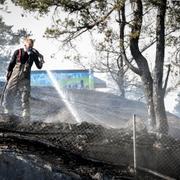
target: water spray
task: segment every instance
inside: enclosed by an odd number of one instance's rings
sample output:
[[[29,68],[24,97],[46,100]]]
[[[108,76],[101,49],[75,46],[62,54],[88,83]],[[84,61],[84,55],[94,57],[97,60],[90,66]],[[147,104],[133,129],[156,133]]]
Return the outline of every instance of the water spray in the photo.
[[[77,122],[77,123],[81,123],[81,120],[77,112],[69,102],[66,97],[66,95],[65,95],[60,87],[59,83],[58,82],[55,78],[50,70],[46,70],[49,78],[50,78],[50,79],[52,83],[52,84],[58,93],[62,100],[65,104],[68,109],[73,116]]]

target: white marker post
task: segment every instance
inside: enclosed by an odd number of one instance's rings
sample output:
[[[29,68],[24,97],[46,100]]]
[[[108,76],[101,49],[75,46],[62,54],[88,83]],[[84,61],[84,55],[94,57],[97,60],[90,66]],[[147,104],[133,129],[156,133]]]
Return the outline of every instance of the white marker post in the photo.
[[[136,159],[136,116],[134,113],[133,118],[133,148],[134,162],[134,171],[136,177],[136,166],[137,168],[136,164],[137,166]]]

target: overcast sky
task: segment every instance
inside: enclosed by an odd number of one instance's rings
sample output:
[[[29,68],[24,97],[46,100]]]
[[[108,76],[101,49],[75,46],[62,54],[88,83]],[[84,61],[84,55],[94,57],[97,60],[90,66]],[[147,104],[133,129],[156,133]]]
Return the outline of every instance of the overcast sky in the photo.
[[[31,13],[31,14],[24,11],[19,7],[16,6],[9,1],[8,0],[7,6],[8,4],[8,10],[12,13],[6,13],[1,12],[3,18],[6,24],[11,25],[13,25],[13,30],[15,31],[18,29],[24,28],[32,32],[33,36],[31,37],[36,40],[35,43],[34,47],[40,52],[44,55],[46,63],[44,65],[43,69],[67,69],[78,68],[77,66],[64,59],[64,51],[60,50],[59,49],[58,41],[50,39],[46,39],[43,35],[47,27],[50,27],[52,23],[51,14],[47,16],[41,18],[37,18],[39,14],[35,13]],[[89,41],[87,41],[88,37],[83,37],[86,39],[80,42],[79,45],[79,49],[83,56],[91,55],[90,54],[91,51],[92,53],[92,49]],[[22,43],[16,47],[13,51],[18,48],[23,46],[23,43]],[[36,69],[35,65],[32,69]],[[22,16],[23,13],[26,16]],[[51,57],[55,54],[55,56]]]

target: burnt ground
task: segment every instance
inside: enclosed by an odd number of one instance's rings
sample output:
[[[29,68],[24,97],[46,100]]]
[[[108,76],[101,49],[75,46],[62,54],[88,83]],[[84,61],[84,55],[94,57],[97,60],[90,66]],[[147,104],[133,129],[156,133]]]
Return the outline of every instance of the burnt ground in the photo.
[[[179,120],[176,116],[168,113],[168,117],[170,125],[170,136],[157,137],[155,134],[148,134],[145,127],[144,119],[146,119],[146,109],[143,103],[120,98],[116,96],[109,94],[85,90],[76,90],[66,91],[66,97],[76,110],[83,123],[77,123],[55,90],[51,88],[33,88],[31,100],[32,116],[32,121],[28,123],[22,122],[18,116],[9,116],[2,114],[0,116],[1,151],[0,156],[0,174],[3,177],[8,177],[7,168],[5,168],[10,166],[13,172],[13,167],[17,167],[18,163],[19,172],[18,176],[24,175],[24,179],[105,179],[134,179],[133,166],[132,124],[132,115],[137,114],[137,153],[138,179],[165,179],[167,175],[178,179],[180,170],[180,145],[179,140],[180,135],[178,127],[180,127]],[[164,175],[163,177],[152,175],[149,169]],[[29,171],[35,172],[31,177]],[[25,162],[26,166],[21,162]]]
[[[65,97],[61,98],[54,88],[49,88],[45,87],[37,88],[33,87],[31,93],[31,106],[32,114],[31,121],[37,121],[55,123],[63,122],[70,123],[78,123],[65,105],[64,100],[69,102],[77,113],[79,117],[80,122],[84,121],[104,126],[104,127],[117,129],[127,127],[132,127],[132,119],[134,113],[137,117],[138,128],[143,129],[146,125],[147,114],[147,110],[144,103],[139,102],[121,98],[115,95],[96,91],[90,90],[70,90],[64,91]],[[170,124],[170,134],[174,137],[180,137],[180,131],[179,133],[180,123],[180,118],[172,114],[167,112],[169,124]],[[19,106],[16,106],[16,115],[20,115],[20,110]],[[2,110],[0,106],[0,113]]]
[[[108,128],[113,128],[117,129],[127,127],[132,129],[132,120],[133,114],[136,114],[138,126],[136,127],[140,130],[145,128],[146,124],[147,114],[147,110],[145,104],[140,102],[135,101],[121,98],[115,95],[96,91],[90,90],[70,90],[64,91],[65,96],[63,100],[58,94],[55,89],[51,88],[32,88],[32,96],[31,101],[33,114],[32,117],[32,121],[55,122],[78,123],[69,111],[63,101],[64,100],[69,102],[77,113],[79,117],[80,121],[84,121],[96,124]],[[170,129],[169,134],[175,138],[180,138],[180,118],[168,112],[167,113]]]

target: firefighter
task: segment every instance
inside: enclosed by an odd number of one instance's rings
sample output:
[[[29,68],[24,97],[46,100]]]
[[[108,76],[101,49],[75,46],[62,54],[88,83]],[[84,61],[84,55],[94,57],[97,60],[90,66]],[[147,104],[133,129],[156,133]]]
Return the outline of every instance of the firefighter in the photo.
[[[22,115],[23,119],[29,121],[30,119],[30,101],[29,103],[30,95],[30,78],[31,68],[34,62],[39,70],[40,69],[42,68],[44,62],[43,57],[37,50],[33,48],[34,42],[35,41],[29,38],[24,39],[24,48],[19,49],[15,51],[9,64],[7,71],[7,86],[5,91],[3,104],[4,108],[4,113],[13,114],[14,112],[14,106],[15,98],[17,95],[17,93],[19,93],[22,110]]]

